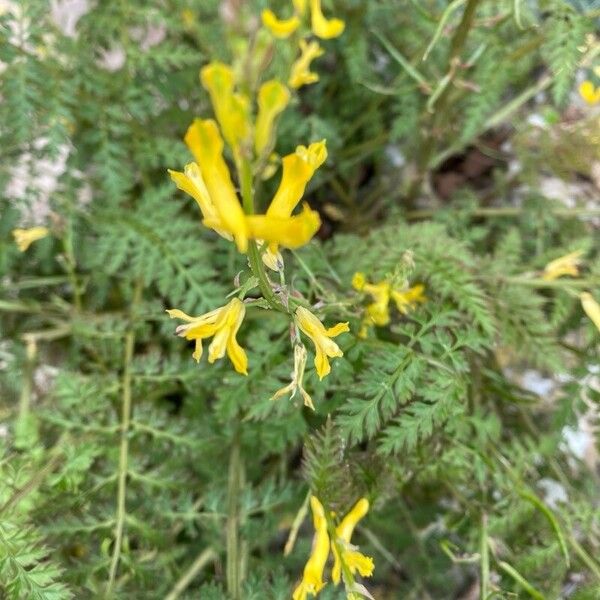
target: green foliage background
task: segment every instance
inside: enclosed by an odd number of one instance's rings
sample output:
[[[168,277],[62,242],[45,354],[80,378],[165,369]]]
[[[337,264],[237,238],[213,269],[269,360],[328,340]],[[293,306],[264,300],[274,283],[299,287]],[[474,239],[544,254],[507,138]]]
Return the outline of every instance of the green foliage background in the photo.
[[[585,289],[600,298],[596,205],[567,209],[541,191],[540,178],[553,175],[571,183],[588,177],[600,158],[598,114],[582,109],[566,130],[563,113],[573,98],[577,66],[591,67],[595,56],[585,37],[598,29],[598,7],[592,2],[485,0],[457,3],[400,0],[324,2],[327,11],[346,20],[346,31],[316,64],[322,81],[302,91],[281,120],[277,151],[283,155],[298,144],[327,138],[330,158],[311,185],[306,199],[325,216],[321,239],[285,258],[295,288],[312,301],[326,300],[331,321],[349,319],[356,333],[361,315],[350,281],[356,270],[377,281],[413,258],[412,280],[425,282],[428,303],[364,341],[351,334],[339,339],[345,354],[322,383],[310,367],[306,383],[317,408],[314,414],[294,401],[268,399],[287,380],[292,364],[286,320],[276,314],[248,311],[241,340],[250,357],[250,376],[240,378],[226,362],[196,365],[163,310],[175,306],[196,315],[219,306],[246,262],[230,244],[199,226],[197,211],[170,183],[165,168],[179,168],[189,159],[181,137],[194,116],[210,114],[209,102],[197,79],[199,67],[241,43],[267,1],[222,3],[212,0],[98,2],[78,21],[76,38],[61,33],[45,0],[21,0],[18,13],[0,15],[1,224],[0,229],[0,367],[0,594],[9,599],[116,598],[225,598],[231,522],[240,519],[238,547],[243,599],[289,598],[310,550],[311,531],[307,520],[289,557],[281,555],[289,528],[309,489],[342,514],[362,495],[373,505],[355,539],[376,563],[375,578],[366,582],[374,598],[460,598],[477,588],[481,598],[600,598],[599,475],[569,453],[563,433],[585,418],[598,426],[598,333],[582,311],[576,294]],[[493,154],[495,167],[475,181],[463,180],[449,197],[439,197],[436,179],[475,148]],[[582,279],[542,283],[538,274],[547,262],[577,248],[587,252]],[[19,254],[11,229],[36,222],[41,207],[54,234]],[[519,386],[517,373],[528,367],[555,379],[551,398]],[[65,155],[66,165],[48,199],[42,189],[44,165]],[[560,481],[569,500],[555,505],[547,501],[542,480]],[[165,38],[150,48],[139,42],[149,27],[165,27]],[[101,62],[105,51],[123,51],[123,66],[110,72]],[[280,73],[285,56],[276,52],[268,72]],[[527,120],[533,110],[546,119],[541,131]],[[345,596],[329,584],[320,596],[326,600]],[[495,134],[511,145],[507,151],[489,147]],[[516,157],[522,169],[511,173],[506,162]],[[237,468],[239,491],[232,489],[232,464]],[[123,420],[125,403],[132,403],[131,421]]]

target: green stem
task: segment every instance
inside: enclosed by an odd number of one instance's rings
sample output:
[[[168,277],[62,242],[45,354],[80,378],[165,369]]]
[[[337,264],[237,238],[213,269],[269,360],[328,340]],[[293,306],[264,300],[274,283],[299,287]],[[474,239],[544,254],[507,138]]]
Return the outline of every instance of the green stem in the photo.
[[[191,565],[176,583],[175,585],[165,598],[165,600],[176,600],[187,588],[205,566],[217,558],[216,552],[212,548],[208,548],[201,552]]]
[[[113,592],[122,545],[126,515],[126,486],[128,466],[129,436],[132,401],[132,371],[131,367],[133,358],[135,339],[134,323],[135,319],[135,310],[141,299],[142,284],[139,280],[135,286],[131,307],[129,328],[125,336],[124,366],[122,384],[122,403],[120,433],[120,445],[117,484],[117,505],[114,544],[105,596],[110,597]]]
[[[490,572],[489,553],[487,525],[487,516],[484,512],[481,519],[480,542],[480,600],[486,600],[488,597],[488,588]]]
[[[241,600],[241,558],[239,532],[240,517],[239,512],[239,500],[242,468],[239,435],[236,434],[230,450],[228,481],[228,512],[226,530],[226,576],[228,593],[232,600]]]

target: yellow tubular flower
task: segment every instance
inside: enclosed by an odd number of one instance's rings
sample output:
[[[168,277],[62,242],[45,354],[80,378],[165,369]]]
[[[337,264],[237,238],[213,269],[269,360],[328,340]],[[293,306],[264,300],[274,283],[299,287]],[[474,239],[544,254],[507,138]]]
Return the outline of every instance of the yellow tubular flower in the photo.
[[[342,560],[354,575],[357,570],[363,578],[371,576],[374,568],[373,559],[362,554],[354,549],[350,544],[351,538],[356,525],[367,513],[369,509],[369,501],[365,498],[361,498],[342,520],[336,529],[336,540],[342,547],[341,558],[334,543],[332,546],[334,561],[334,566],[332,572],[332,580],[337,585],[341,578],[341,564]]]
[[[310,396],[303,388],[303,379],[307,358],[307,352],[305,347],[301,343],[294,346],[294,369],[291,382],[286,386],[276,391],[270,400],[275,400],[287,394],[291,394],[290,399],[299,391],[304,401],[304,405],[315,411],[314,405]]]
[[[299,58],[293,63],[288,84],[295,89],[297,89],[303,86],[317,82],[319,78],[318,74],[310,71],[312,61],[322,55],[324,51],[316,41],[312,41],[308,43],[302,38],[299,43],[301,53]]]
[[[579,297],[583,308],[588,317],[590,318],[598,330],[600,332],[600,306],[597,302],[589,292],[582,292]]]
[[[197,164],[192,162],[186,165],[183,173],[172,170],[168,170],[172,180],[174,181],[178,188],[193,197],[197,203],[205,220],[214,223],[220,223],[220,218],[216,208],[211,199],[201,174],[200,168]],[[230,241],[234,238],[222,228],[216,227],[213,229],[220,235]]]
[[[321,0],[310,0],[311,14],[312,18],[311,22],[313,33],[318,37],[322,39],[328,39],[338,37],[344,31],[345,25],[343,21],[339,19],[326,19],[322,13]]]
[[[211,364],[223,357],[227,353],[236,371],[241,374],[247,375],[248,360],[245,352],[237,342],[236,336],[245,315],[245,304],[235,297],[226,305],[198,317],[192,317],[177,309],[171,309],[166,311],[171,318],[177,318],[187,322],[177,327],[176,332],[179,336],[196,342],[193,358],[199,363],[203,351],[202,340],[207,338],[214,337],[209,347],[209,356],[208,360]]]
[[[293,593],[292,600],[306,600],[309,594],[315,596],[324,587],[323,574],[329,553],[330,545],[324,508],[320,502],[315,496],[311,496],[310,501],[315,532],[311,554],[305,566],[302,580]]]
[[[427,301],[427,299],[424,295],[424,287],[421,283],[402,291],[392,289],[391,294],[396,304],[398,311],[402,314],[406,314],[417,306],[418,303],[423,303]]]
[[[15,242],[21,252],[25,252],[33,242],[37,241],[46,237],[49,233],[49,229],[41,226],[37,226],[29,229],[16,228],[12,232]]]
[[[600,87],[595,87],[591,81],[587,80],[581,83],[579,87],[579,92],[584,101],[590,105],[594,105],[600,102]]]
[[[579,271],[578,268],[581,263],[581,256],[583,255],[583,251],[575,251],[552,261],[545,266],[542,276],[544,280],[550,281],[566,275],[575,277],[579,275]]]
[[[215,115],[222,129],[224,138],[231,147],[236,151],[240,142],[246,138],[249,132],[249,101],[244,95],[234,93],[235,82],[233,69],[228,65],[218,62],[213,62],[202,68],[200,72],[200,79],[203,86],[209,93]]]
[[[304,194],[306,186],[316,170],[327,159],[326,141],[322,140],[321,142],[312,143],[308,148],[304,146],[298,146],[295,152],[282,158],[283,168],[282,179],[266,213],[269,217],[289,217]]]
[[[315,346],[316,353],[314,362],[317,373],[321,380],[330,373],[331,369],[328,358],[339,357],[343,356],[343,352],[331,338],[335,337],[350,330],[347,322],[337,324],[333,327],[326,329],[319,319],[307,309],[303,307],[298,307],[295,313],[295,320],[297,325],[302,332],[309,337]]]
[[[270,146],[272,142],[274,123],[279,114],[285,109],[290,100],[290,92],[283,84],[276,80],[271,80],[261,85],[258,94],[258,112],[255,129],[255,148],[257,156],[261,156],[265,150]]]
[[[300,24],[300,19],[295,15],[288,19],[284,19],[280,20],[270,9],[262,10],[261,16],[263,25],[268,29],[273,36],[282,39],[287,38],[294,33]]]
[[[312,211],[306,202],[300,214],[290,217],[278,217],[267,215],[251,215],[245,216],[250,238],[263,240],[278,247],[280,245],[287,248],[294,249],[302,246],[309,242],[318,230],[321,224],[320,216],[317,211]]]
[[[223,148],[223,142],[216,123],[212,120],[204,120],[196,119],[188,129],[185,137],[185,141],[199,166],[203,180],[218,217],[217,221],[212,221],[205,215],[205,225],[216,230],[221,229],[231,233],[240,252],[246,253],[249,233],[244,213],[237,197],[230,175],[229,170],[222,156]]]

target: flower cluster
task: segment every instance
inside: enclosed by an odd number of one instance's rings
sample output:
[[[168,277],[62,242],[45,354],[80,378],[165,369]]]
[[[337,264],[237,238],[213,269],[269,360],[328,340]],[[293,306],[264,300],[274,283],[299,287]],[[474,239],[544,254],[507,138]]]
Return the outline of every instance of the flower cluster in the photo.
[[[362,325],[358,335],[363,338],[367,336],[369,327],[374,326],[386,326],[391,320],[389,308],[390,299],[394,301],[399,312],[404,315],[421,303],[426,301],[424,294],[424,287],[421,283],[410,287],[406,284],[400,287],[395,286],[388,278],[376,283],[368,283],[363,273],[358,272],[353,275],[352,285],[356,290],[371,296],[373,301],[367,305]]]
[[[354,576],[357,571],[362,577],[370,577],[374,569],[373,559],[360,553],[355,546],[351,544],[351,538],[356,525],[367,513],[369,509],[369,501],[365,498],[360,499],[354,506],[341,520],[337,526],[330,526],[324,507],[316,496],[311,496],[310,501],[315,532],[311,554],[305,566],[302,579],[293,594],[293,600],[306,600],[309,594],[316,596],[324,586],[323,575],[330,552],[333,554],[334,563],[331,575],[332,581],[337,586],[343,578],[347,589],[354,587]]]
[[[548,263],[543,270],[541,275],[543,280],[548,281],[553,281],[564,276],[578,277],[580,274],[579,268],[583,261],[583,251],[578,250],[558,258]],[[600,332],[600,305],[589,292],[581,292],[579,297],[583,310]]]
[[[320,228],[320,215],[306,203],[295,213],[314,174],[328,157],[325,140],[299,146],[291,153],[281,159],[282,171],[280,183],[265,212],[256,213],[254,203],[254,180],[271,170],[278,118],[290,102],[293,90],[319,79],[310,69],[311,60],[324,53],[317,42],[300,39],[301,56],[290,67],[287,85],[275,78],[258,84],[248,72],[221,62],[211,62],[200,70],[200,81],[210,97],[215,119],[195,119],[188,129],[184,141],[195,159],[181,170],[168,170],[176,186],[194,199],[200,209],[203,225],[234,244],[240,253],[247,254],[254,279],[270,307],[287,314],[293,324],[294,369],[291,382],[273,395],[273,399],[299,391],[306,405],[315,408],[302,383],[308,354],[301,341],[300,332],[313,342],[315,349],[314,365],[320,380],[332,370],[328,359],[342,356],[343,352],[332,338],[350,330],[346,322],[327,328],[307,307],[307,301],[272,284],[263,267],[282,272],[284,265],[281,249],[296,249],[308,243]],[[180,336],[195,342],[194,359],[199,362],[203,352],[202,341],[212,337],[208,354],[209,364],[227,355],[237,373],[248,374],[248,357],[236,339],[248,306],[260,303],[243,299],[249,289],[243,286],[229,303],[200,316],[191,316],[178,309],[168,309],[168,315],[184,322],[175,331]],[[299,26],[308,9],[306,2],[295,0],[294,5],[295,15],[290,19],[281,22],[269,9],[263,13],[264,28],[277,38],[288,38]],[[310,10],[314,34],[326,40],[341,34],[345,24],[336,19],[325,20],[319,0],[310,0]],[[230,170],[226,159],[227,147],[236,171]],[[242,194],[240,199],[236,190],[235,178]]]

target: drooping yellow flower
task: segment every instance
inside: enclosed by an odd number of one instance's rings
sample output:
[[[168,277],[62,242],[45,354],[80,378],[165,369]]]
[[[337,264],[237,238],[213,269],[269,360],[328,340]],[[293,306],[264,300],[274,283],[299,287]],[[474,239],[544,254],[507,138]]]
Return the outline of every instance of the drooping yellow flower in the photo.
[[[255,128],[255,147],[256,153],[259,157],[272,143],[274,123],[278,116],[286,107],[290,100],[290,92],[283,84],[276,80],[270,80],[261,85],[258,94],[258,113]]]
[[[250,104],[248,98],[241,94],[234,92],[235,80],[233,69],[228,65],[218,62],[211,62],[200,70],[200,79],[203,86],[209,93],[214,112],[223,132],[223,136],[235,153],[243,141],[248,137],[250,130]]]
[[[366,319],[364,324],[359,333],[359,337],[366,337],[366,328],[370,323],[379,326],[385,326],[390,322],[389,306],[391,287],[388,281],[384,280],[377,284],[368,284],[363,273],[358,272],[353,276],[352,283],[353,287],[358,291],[364,292],[368,294],[373,298],[374,302],[369,304],[366,308]]]
[[[327,158],[325,140],[311,144],[307,147],[301,145],[296,148],[295,152],[282,158],[283,170],[281,181],[266,213],[267,221],[277,222],[289,220],[295,208],[304,194],[306,186],[315,172]],[[272,241],[263,253],[262,257],[264,264],[277,272],[283,261],[276,241]],[[306,214],[306,205],[303,212],[304,234],[310,237],[305,241],[300,240],[299,246],[309,241],[319,228],[321,221],[316,210]],[[269,241],[265,236],[264,240]]]
[[[310,503],[313,516],[313,522],[315,533],[311,554],[305,566],[302,580],[293,593],[292,600],[306,600],[309,594],[315,597],[324,586],[323,574],[329,553],[330,543],[327,527],[327,522],[324,509],[321,503],[315,496],[311,496]]]
[[[205,225],[216,230],[230,233],[233,237],[240,252],[246,252],[248,243],[249,231],[245,216],[233,185],[227,165],[223,157],[223,141],[215,121],[196,119],[188,129],[184,140],[197,161],[206,189],[215,209],[211,217],[203,213]]]
[[[292,88],[297,89],[303,86],[317,82],[319,78],[318,74],[310,71],[312,61],[322,55],[324,51],[316,41],[312,41],[308,43],[302,38],[299,43],[301,53],[299,58],[293,63],[288,83]]]
[[[332,327],[326,329],[319,319],[312,313],[304,307],[298,307],[295,313],[295,320],[297,325],[302,332],[309,337],[315,346],[315,358],[314,362],[317,373],[321,380],[330,373],[331,369],[328,358],[340,357],[343,356],[343,352],[331,338],[336,337],[342,333],[350,331],[348,322],[339,323]]]
[[[46,237],[49,233],[49,229],[42,226],[36,226],[28,229],[16,228],[12,232],[15,242],[21,252],[25,252],[33,242],[37,241]]]
[[[262,11],[261,15],[262,23],[270,32],[273,36],[282,39],[288,38],[291,35],[297,30],[300,24],[300,20],[298,16],[294,14],[291,18],[285,19],[278,19],[276,15],[269,9],[267,9]]]
[[[369,577],[373,574],[374,566],[373,559],[364,555],[356,550],[350,543],[353,532],[356,525],[367,513],[369,509],[369,501],[365,498],[361,498],[342,520],[336,529],[336,543],[332,544],[332,549],[334,557],[334,564],[332,572],[332,580],[336,585],[340,582],[342,569],[342,561],[353,574],[357,571],[364,577]],[[341,545],[341,557],[336,547],[336,545]]]
[[[424,287],[421,283],[404,290],[392,290],[391,295],[395,302],[398,310],[402,314],[408,314],[408,312],[416,307],[418,303],[423,303],[427,301],[427,299],[424,295]]]
[[[291,382],[287,385],[276,391],[270,400],[275,400],[291,393],[290,400],[299,391],[304,401],[304,405],[315,411],[314,405],[310,396],[303,388],[303,380],[307,357],[307,352],[305,346],[301,344],[296,344],[294,348],[294,369]]]
[[[336,18],[326,19],[322,13],[321,0],[310,0],[311,14],[311,22],[313,34],[322,39],[329,39],[337,37],[343,33],[346,24],[341,20]]]
[[[586,80],[581,83],[579,87],[579,91],[580,95],[585,102],[591,105],[594,105],[600,102],[600,87],[596,87],[590,80]]]
[[[187,323],[177,327],[176,332],[179,336],[189,340],[195,340],[195,349],[192,357],[199,362],[203,352],[202,339],[214,337],[209,347],[209,355],[208,360],[211,364],[222,357],[227,353],[236,371],[241,374],[247,375],[248,360],[246,354],[237,341],[236,336],[245,315],[245,304],[235,297],[226,305],[198,317],[192,317],[178,309],[171,309],[166,311],[171,318],[179,318]]]
[[[205,184],[199,166],[193,162],[186,165],[183,172],[168,170],[172,180],[176,183],[177,187],[191,196],[195,199],[205,220],[212,223],[221,223],[217,209],[212,201]],[[230,233],[215,226],[215,231],[224,238],[231,241],[233,239]]]
[[[594,324],[600,333],[600,306],[598,303],[589,292],[582,292],[579,297],[584,311]]]
[[[578,268],[581,263],[581,256],[583,255],[583,251],[579,250],[560,257],[548,263],[545,267],[542,276],[543,279],[549,281],[554,280],[562,276],[571,276],[575,277],[579,275],[579,270]]]

